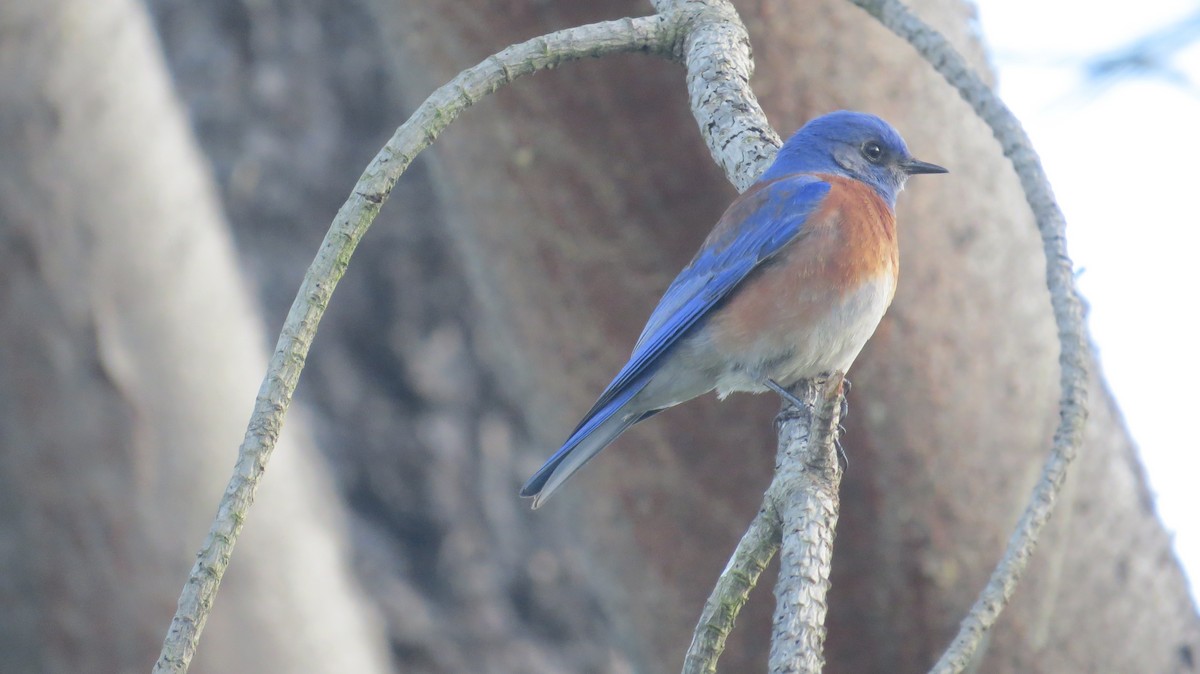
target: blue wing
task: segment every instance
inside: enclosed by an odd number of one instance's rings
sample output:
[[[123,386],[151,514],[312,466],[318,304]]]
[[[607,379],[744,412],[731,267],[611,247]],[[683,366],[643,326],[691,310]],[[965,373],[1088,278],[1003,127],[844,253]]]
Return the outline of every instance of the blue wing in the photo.
[[[702,248],[671,284],[648,320],[629,360],[602,394],[585,420],[622,394],[631,385],[644,384],[645,375],[652,373],[661,355],[739,284],[753,269],[779,251],[802,231],[804,224],[829,192],[831,185],[809,174],[794,174],[753,188],[733,203]]]
[[[757,185],[733,203],[691,263],[676,277],[651,315],[628,361],[564,444],[522,488],[521,496],[534,496],[535,509],[568,478],[629,426],[657,412],[653,410],[634,415],[624,408],[651,378],[666,351],[736,287],[753,269],[779,251],[802,232],[805,222],[819,207],[832,186],[816,177],[804,174],[792,174],[770,182]]]

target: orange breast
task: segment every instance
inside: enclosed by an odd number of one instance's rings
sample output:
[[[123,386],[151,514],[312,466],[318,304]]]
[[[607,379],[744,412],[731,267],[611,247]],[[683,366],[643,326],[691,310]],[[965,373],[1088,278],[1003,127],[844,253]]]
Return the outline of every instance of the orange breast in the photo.
[[[798,237],[744,280],[710,321],[711,333],[720,349],[735,351],[771,351],[786,348],[788,343],[815,329],[843,304],[846,297],[866,284],[891,276],[889,285],[894,288],[899,266],[895,220],[891,208],[872,188],[860,182],[837,176],[819,175],[832,186],[819,208],[807,221]]]

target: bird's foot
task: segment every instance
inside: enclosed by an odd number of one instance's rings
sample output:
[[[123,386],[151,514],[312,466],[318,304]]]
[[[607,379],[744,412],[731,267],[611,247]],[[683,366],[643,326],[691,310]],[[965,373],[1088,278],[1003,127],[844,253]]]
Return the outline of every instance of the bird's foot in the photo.
[[[765,379],[764,384],[799,411],[810,406],[792,393],[771,379]],[[836,449],[840,466],[843,471],[849,469],[849,458],[841,442],[841,437],[847,430],[839,423],[835,430],[833,439]],[[845,417],[848,411],[848,405],[844,393],[849,391],[850,385],[848,380],[843,379],[843,394],[840,400],[840,414],[839,419]]]

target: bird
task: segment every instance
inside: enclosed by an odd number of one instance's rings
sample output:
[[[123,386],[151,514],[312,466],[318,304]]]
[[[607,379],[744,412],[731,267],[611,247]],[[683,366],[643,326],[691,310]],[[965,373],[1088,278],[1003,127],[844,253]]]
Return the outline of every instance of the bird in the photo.
[[[588,461],[630,427],[661,411],[715,390],[720,400],[734,392],[775,392],[796,404],[787,387],[801,380],[847,371],[877,327],[895,294],[899,269],[895,208],[896,198],[911,175],[948,173],[942,166],[915,159],[894,127],[874,114],[841,110],[811,119],[784,143],[766,172],[730,205],[689,264],[674,279],[651,314],[629,358],[565,442],[523,486],[519,496],[532,498],[536,510]]]

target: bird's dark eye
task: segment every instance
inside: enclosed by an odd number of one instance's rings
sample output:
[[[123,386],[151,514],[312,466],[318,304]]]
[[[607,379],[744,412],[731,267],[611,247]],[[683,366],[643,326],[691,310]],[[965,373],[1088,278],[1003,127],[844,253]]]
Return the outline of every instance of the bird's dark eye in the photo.
[[[869,141],[863,145],[861,149],[863,155],[869,162],[876,163],[883,157],[883,149],[879,143],[873,141]]]

